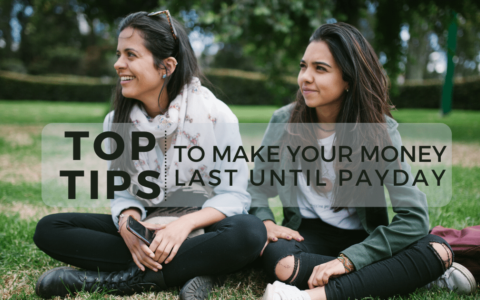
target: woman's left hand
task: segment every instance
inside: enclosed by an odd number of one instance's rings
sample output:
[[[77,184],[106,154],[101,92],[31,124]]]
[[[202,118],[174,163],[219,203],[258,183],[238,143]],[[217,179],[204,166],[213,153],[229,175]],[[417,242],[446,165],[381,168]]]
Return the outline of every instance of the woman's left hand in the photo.
[[[175,256],[177,254],[178,250],[193,229],[193,225],[185,218],[180,218],[168,224],[167,224],[165,228],[157,231],[156,235],[154,240],[148,248],[155,254],[154,260],[160,263],[166,262],[165,264],[169,263]]]
[[[327,285],[330,277],[334,278],[346,274],[346,269],[342,263],[338,258],[329,262],[314,267],[313,271],[308,281],[309,290],[310,289]]]

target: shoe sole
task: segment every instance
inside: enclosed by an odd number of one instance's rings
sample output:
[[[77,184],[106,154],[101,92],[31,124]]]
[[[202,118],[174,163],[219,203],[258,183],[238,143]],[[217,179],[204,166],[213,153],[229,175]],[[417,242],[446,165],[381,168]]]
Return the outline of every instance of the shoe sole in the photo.
[[[469,293],[471,293],[475,292],[477,286],[475,278],[474,278],[472,273],[465,267],[462,265],[458,263],[454,262],[452,265],[452,267],[456,269],[462,273],[467,279],[470,284],[471,289]]]
[[[58,267],[53,269],[52,269],[43,273],[39,279],[38,279],[36,284],[35,291],[38,296],[42,298],[47,299],[51,298],[53,296],[44,296],[40,295],[40,291],[39,290],[40,284],[45,277],[49,274],[55,271],[62,269],[70,269],[74,270],[74,268],[68,267]]]
[[[213,277],[209,276],[198,276],[186,282],[180,291],[179,296],[180,300],[203,300],[208,298],[208,294],[212,291],[217,282]]]

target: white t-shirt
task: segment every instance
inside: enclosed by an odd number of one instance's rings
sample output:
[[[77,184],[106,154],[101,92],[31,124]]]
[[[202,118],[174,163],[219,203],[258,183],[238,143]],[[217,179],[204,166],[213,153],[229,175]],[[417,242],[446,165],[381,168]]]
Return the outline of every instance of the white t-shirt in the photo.
[[[298,176],[298,189],[297,198],[300,211],[303,218],[310,219],[314,219],[319,218],[326,223],[339,228],[351,230],[359,230],[363,228],[355,208],[345,208],[335,213],[331,208],[331,203],[333,194],[331,190],[323,195],[318,194],[311,185],[316,184],[316,174],[311,171],[310,178],[310,186],[308,186],[303,171]],[[335,182],[335,174],[333,162],[326,162],[322,160],[321,171],[321,178],[327,178],[333,185]],[[328,159],[332,157],[332,148],[335,134],[333,134],[326,138],[318,140],[319,146],[324,146],[325,159]],[[299,163],[299,169],[301,169],[301,165]],[[322,179],[320,182],[324,182]]]

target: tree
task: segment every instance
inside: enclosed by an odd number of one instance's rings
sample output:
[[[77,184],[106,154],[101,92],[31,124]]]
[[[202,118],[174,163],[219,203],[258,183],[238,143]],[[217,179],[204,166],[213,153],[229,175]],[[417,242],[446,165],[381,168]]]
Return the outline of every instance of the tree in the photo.
[[[5,64],[14,59],[19,58],[14,48],[15,44],[14,38],[12,35],[12,19],[14,19],[20,23],[20,26],[24,26],[27,19],[21,8],[23,8],[31,4],[29,0],[0,0],[0,43],[2,44],[0,47],[0,63]]]
[[[402,71],[400,65],[401,60],[404,55],[399,34],[402,24],[415,24],[415,16],[419,16],[430,24],[435,18],[435,25],[434,30],[438,32],[438,37],[444,37],[444,33],[448,27],[450,11],[454,11],[471,20],[477,19],[476,15],[480,8],[480,2],[471,0],[459,1],[429,0],[424,1],[412,0],[400,0],[396,1],[378,0],[376,33],[376,37],[375,50],[385,52],[388,60],[384,66],[387,71],[390,78],[395,79]],[[396,81],[392,79],[392,84],[395,89]],[[445,41],[440,41],[440,45],[445,45]]]
[[[217,39],[226,44],[234,44],[239,46],[243,55],[248,58],[254,63],[258,70],[269,76],[270,80],[268,81],[270,89],[281,98],[287,96],[291,98],[291,90],[286,88],[281,78],[286,75],[295,74],[298,70],[298,65],[304,50],[313,31],[329,17],[332,6],[332,2],[325,0],[314,1],[286,0],[272,1],[268,0],[258,1],[245,0],[233,1],[226,1],[215,0],[211,1],[201,0],[174,1],[169,0],[162,3],[164,7],[168,7],[175,16],[181,17],[179,11],[194,9],[199,17],[197,24],[207,31],[215,33]]]
[[[128,14],[139,10],[150,11],[168,8],[175,17],[182,19],[182,11],[195,10],[198,18],[192,28],[201,27],[204,32],[214,33],[217,40],[225,43],[224,53],[218,56],[218,63],[229,61],[228,56],[235,54],[236,66],[263,72],[268,76],[271,89],[280,96],[291,92],[282,85],[282,76],[295,74],[298,70],[298,63],[313,31],[323,23],[337,21],[348,22],[363,31],[378,53],[384,52],[386,59],[384,67],[395,86],[397,76],[403,72],[401,63],[406,63],[406,78],[422,78],[430,49],[428,36],[434,32],[439,38],[439,45],[445,45],[444,33],[448,25],[448,12],[454,9],[459,15],[458,74],[473,74],[472,66],[480,48],[477,34],[480,22],[479,12],[480,4],[472,0],[458,2],[439,0],[398,0],[394,1],[384,0],[369,1],[363,0],[321,0],[317,1],[287,0],[241,0],[235,1],[205,0],[166,1],[148,0],[140,2],[106,0],[102,1],[86,0],[69,1],[63,0],[0,0],[0,28],[7,47],[0,49],[2,57],[20,57],[28,67],[30,72],[70,72],[95,76],[101,75],[107,67],[106,60],[113,52],[114,39],[119,20]],[[30,17],[18,12],[17,17],[22,25],[22,42],[17,53],[10,52],[11,42],[9,19],[12,9],[17,3],[33,6],[34,15]],[[105,25],[103,31],[91,30],[87,35],[79,33],[77,17],[83,16],[90,28],[98,28],[98,24]],[[399,32],[405,24],[410,25],[410,39],[407,47],[403,47]],[[372,14],[371,7],[377,7]],[[110,39],[105,38],[106,33],[110,35]]]
[[[28,20],[25,25],[21,35],[22,39],[19,51],[20,57],[30,73],[35,74],[55,73],[74,74],[79,74],[80,63],[85,43],[85,37],[81,35],[78,27],[77,14],[70,3],[60,0],[35,0],[33,4],[33,14]]]
[[[143,9],[149,11],[154,10],[157,5],[157,0],[147,0],[140,3],[134,3],[130,1],[121,2],[109,0],[103,1],[81,0],[76,1],[56,0],[0,0],[0,38],[5,42],[5,47],[0,49],[0,60],[16,58],[21,60],[29,73],[37,74],[56,73],[100,76],[110,72],[112,68],[107,57],[114,53],[115,35],[115,22],[129,13]],[[17,51],[10,50],[13,43],[11,23],[12,11],[16,12],[15,17],[21,25],[21,42]],[[79,17],[83,17],[91,30],[86,34],[79,31]],[[33,12],[31,16],[25,14],[25,9],[30,6]],[[98,30],[101,26],[104,29]]]
[[[410,38],[408,41],[405,76],[406,79],[423,80],[429,57],[429,55],[432,51],[430,43],[430,35],[435,32],[434,27],[438,20],[438,9],[435,5],[429,5],[419,5],[417,11],[412,11],[409,17],[409,30]]]

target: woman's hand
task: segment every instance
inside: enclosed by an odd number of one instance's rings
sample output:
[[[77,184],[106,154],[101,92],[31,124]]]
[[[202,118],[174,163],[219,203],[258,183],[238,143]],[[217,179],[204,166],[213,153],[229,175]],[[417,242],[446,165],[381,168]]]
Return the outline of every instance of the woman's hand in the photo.
[[[269,220],[266,220],[262,223],[264,223],[267,231],[267,241],[265,245],[260,254],[260,256],[262,256],[265,249],[270,242],[274,242],[278,241],[278,238],[286,239],[287,240],[291,240],[292,238],[300,242],[304,240],[304,238],[300,235],[298,231],[293,230],[287,227],[276,225],[273,221]]]
[[[177,254],[178,250],[190,233],[195,227],[192,222],[190,222],[188,218],[182,217],[166,225],[165,229],[160,230],[156,232],[156,236],[149,248],[149,251],[156,253],[153,258],[156,262],[161,263],[165,262],[165,264],[169,263],[175,256]]]
[[[151,269],[156,272],[163,267],[153,259],[154,253],[150,250],[146,244],[132,233],[126,229],[126,220],[121,225],[120,230],[120,234],[124,240],[131,253],[133,260],[140,270],[145,271],[145,266]],[[165,228],[165,225],[149,224],[150,223],[138,222],[147,228],[153,230],[157,230]]]
[[[320,286],[324,286],[328,283],[330,278],[334,278],[352,272],[355,268],[352,262],[345,256],[342,253],[339,258],[323,264],[319,265],[314,268],[312,273],[308,281],[308,285],[310,289]]]

